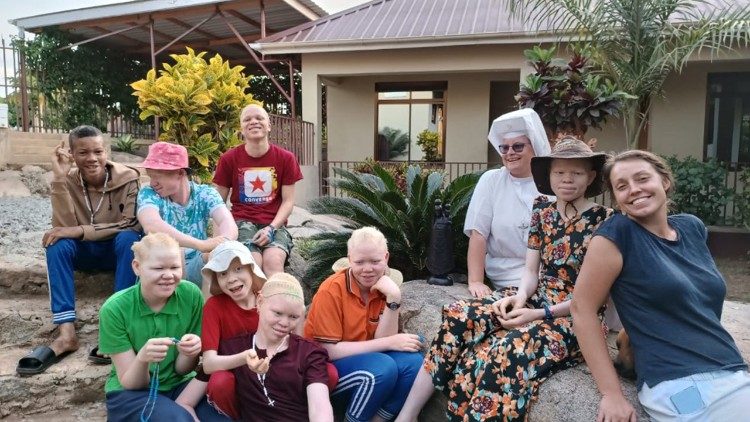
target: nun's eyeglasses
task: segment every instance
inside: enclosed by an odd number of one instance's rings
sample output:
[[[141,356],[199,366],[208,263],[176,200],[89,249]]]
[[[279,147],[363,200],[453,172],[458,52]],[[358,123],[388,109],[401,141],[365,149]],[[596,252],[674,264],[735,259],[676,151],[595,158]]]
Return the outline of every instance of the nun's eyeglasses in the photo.
[[[507,145],[503,144],[499,145],[500,154],[506,154],[509,152],[510,148],[512,148],[514,152],[519,153],[523,152],[524,149],[527,144],[525,143],[515,143],[511,145]]]

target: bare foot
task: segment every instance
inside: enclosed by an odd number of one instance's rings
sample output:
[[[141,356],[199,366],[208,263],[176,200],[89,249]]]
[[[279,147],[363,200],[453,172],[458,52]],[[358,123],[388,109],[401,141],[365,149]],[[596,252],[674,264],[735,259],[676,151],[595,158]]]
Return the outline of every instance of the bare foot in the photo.
[[[66,352],[78,350],[79,344],[77,336],[75,332],[75,328],[73,323],[66,323],[59,325],[59,335],[49,346],[54,352],[58,356]]]

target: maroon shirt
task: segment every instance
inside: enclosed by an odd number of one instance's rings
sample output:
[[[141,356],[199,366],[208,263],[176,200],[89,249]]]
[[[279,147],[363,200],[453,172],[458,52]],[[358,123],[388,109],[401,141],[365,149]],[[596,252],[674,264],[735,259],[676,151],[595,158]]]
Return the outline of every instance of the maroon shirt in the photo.
[[[326,350],[310,340],[291,334],[287,349],[278,353],[272,358],[269,371],[265,377],[265,385],[270,399],[274,401],[274,408],[269,405],[258,376],[245,365],[240,366],[232,371],[236,378],[236,395],[242,421],[308,421],[307,386],[314,383],[328,384],[328,375],[326,365],[328,358]],[[251,347],[253,334],[244,334],[220,342],[219,355],[229,355],[239,353]],[[261,349],[257,351],[261,358],[267,355],[265,350]]]

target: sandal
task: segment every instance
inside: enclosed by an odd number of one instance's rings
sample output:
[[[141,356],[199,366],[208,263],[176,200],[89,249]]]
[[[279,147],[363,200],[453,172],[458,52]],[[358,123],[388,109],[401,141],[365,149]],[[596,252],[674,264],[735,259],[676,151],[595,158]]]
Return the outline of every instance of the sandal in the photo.
[[[59,362],[68,355],[72,353],[72,351],[68,351],[61,353],[58,357],[50,347],[46,346],[37,346],[33,351],[19,360],[16,371],[19,375],[32,375],[39,374],[43,372],[52,365]]]
[[[92,363],[96,365],[108,365],[112,363],[111,358],[103,356],[99,354],[99,346],[94,346],[96,347],[92,348],[88,355],[88,360]]]

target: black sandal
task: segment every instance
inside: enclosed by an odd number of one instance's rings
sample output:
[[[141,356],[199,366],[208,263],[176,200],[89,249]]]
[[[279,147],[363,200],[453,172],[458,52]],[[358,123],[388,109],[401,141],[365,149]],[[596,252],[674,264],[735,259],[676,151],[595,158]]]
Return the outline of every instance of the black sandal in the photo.
[[[52,365],[60,361],[73,352],[71,351],[62,352],[58,357],[50,347],[46,346],[37,346],[33,351],[19,360],[16,371],[19,375],[33,375],[42,373]]]

